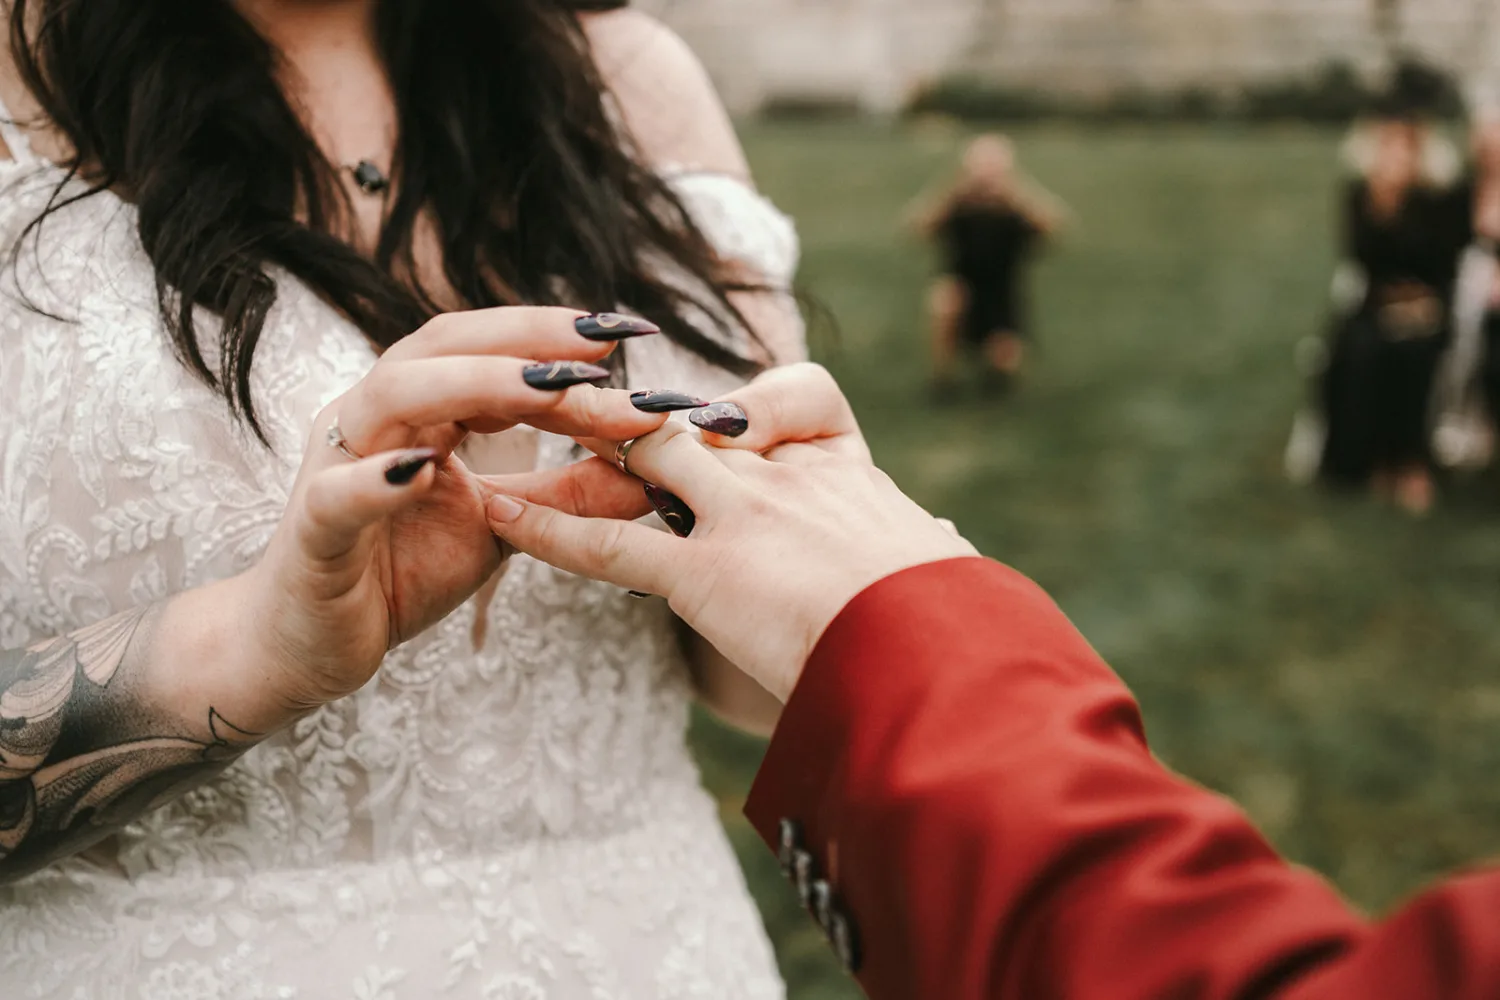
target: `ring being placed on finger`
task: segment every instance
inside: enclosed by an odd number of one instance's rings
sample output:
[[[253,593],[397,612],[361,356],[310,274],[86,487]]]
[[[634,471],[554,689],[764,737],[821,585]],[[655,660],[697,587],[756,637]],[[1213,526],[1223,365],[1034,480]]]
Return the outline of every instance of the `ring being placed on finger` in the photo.
[[[628,440],[617,443],[614,452],[614,463],[620,470],[628,475],[632,474],[627,464],[630,452],[639,438],[633,438]]]
[[[326,433],[326,441],[327,445],[340,451],[344,456],[352,461],[360,461],[363,457],[352,450],[349,446],[346,438],[339,425],[337,416],[329,426]]]

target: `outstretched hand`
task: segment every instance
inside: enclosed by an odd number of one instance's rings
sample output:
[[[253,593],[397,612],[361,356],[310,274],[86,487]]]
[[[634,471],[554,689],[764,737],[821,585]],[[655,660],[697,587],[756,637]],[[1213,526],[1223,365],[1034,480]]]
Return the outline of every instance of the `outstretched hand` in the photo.
[[[799,365],[771,372],[726,399],[740,410],[733,434],[696,435],[672,424],[639,439],[629,453],[629,476],[599,458],[541,475],[487,478],[489,527],[514,548],[571,572],[667,598],[674,611],[732,661],[783,701],[788,697],[814,644],[833,617],[860,591],[889,574],[922,563],[977,554],[974,548],[908,498],[873,464],[848,404],[827,372],[815,365]],[[677,537],[628,520],[650,509],[642,499],[642,479],[669,491],[691,508],[695,521],[689,537]]]

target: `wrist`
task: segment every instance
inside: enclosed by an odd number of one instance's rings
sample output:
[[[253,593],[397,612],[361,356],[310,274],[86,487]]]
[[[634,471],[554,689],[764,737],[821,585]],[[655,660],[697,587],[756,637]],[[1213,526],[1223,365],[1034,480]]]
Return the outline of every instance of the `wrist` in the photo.
[[[263,628],[258,627],[253,581],[248,573],[179,594],[164,605],[158,630],[172,652],[164,658],[171,668],[161,674],[161,683],[171,686],[164,696],[182,707],[190,723],[204,726],[210,710],[245,734],[268,735],[290,724],[300,715],[288,691],[283,690],[288,672],[279,666],[276,652],[266,647]]]

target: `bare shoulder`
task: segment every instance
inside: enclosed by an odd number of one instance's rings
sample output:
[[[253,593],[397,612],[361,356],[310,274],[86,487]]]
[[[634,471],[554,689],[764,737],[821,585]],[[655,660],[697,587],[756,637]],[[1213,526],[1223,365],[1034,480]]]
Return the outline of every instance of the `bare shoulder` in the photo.
[[[35,153],[56,160],[64,155],[65,145],[51,128],[42,125],[41,108],[26,86],[16,65],[14,55],[9,45],[0,44],[0,101],[17,127],[26,137]],[[0,31],[9,24],[9,4],[4,0],[0,0]],[[12,159],[12,153],[0,138],[0,161]]]
[[[25,91],[15,67],[14,57],[9,45],[0,45],[0,105],[13,116],[18,115],[25,96]],[[12,155],[2,136],[0,137],[0,161],[12,159]],[[5,19],[0,23],[9,24],[9,6],[0,0],[0,18]]]
[[[658,19],[639,11],[628,8],[580,16],[602,78],[616,99],[627,126],[648,163],[658,166],[677,166],[724,172],[749,179],[749,169],[731,122],[702,63],[681,37]]]

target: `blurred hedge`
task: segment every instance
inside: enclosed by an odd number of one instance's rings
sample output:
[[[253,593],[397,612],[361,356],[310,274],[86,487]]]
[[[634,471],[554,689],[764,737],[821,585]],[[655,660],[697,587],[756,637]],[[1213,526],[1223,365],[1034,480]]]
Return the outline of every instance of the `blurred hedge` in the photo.
[[[943,78],[917,92],[905,110],[910,115],[938,114],[974,121],[1015,123],[1060,120],[1108,123],[1177,122],[1291,122],[1344,125],[1368,110],[1390,90],[1388,85],[1367,82],[1349,63],[1334,60],[1308,76],[1251,84],[1235,90],[1218,90],[1199,86],[1162,90],[1121,90],[1094,97],[1064,94],[1040,89],[1008,86],[965,74]],[[1426,75],[1424,104],[1439,118],[1459,119],[1464,113],[1463,95],[1450,77],[1432,69],[1413,70]]]

